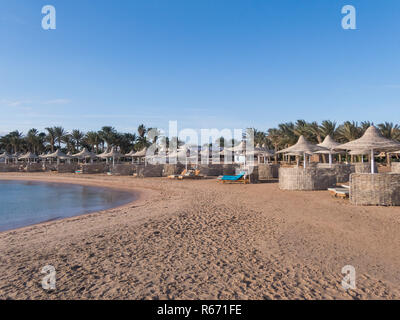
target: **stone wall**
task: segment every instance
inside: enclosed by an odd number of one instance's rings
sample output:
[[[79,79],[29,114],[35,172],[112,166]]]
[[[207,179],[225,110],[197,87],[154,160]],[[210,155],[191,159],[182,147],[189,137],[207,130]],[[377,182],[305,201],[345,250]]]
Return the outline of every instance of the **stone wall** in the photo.
[[[280,165],[278,164],[259,164],[258,167],[258,179],[261,180],[268,180],[275,179],[279,177],[279,169]]]
[[[185,165],[180,163],[176,163],[178,164],[164,164],[163,171],[163,176],[167,176],[181,174],[185,169]],[[188,167],[190,167],[189,164]]]
[[[156,165],[147,164],[146,166],[144,165],[136,165],[136,172],[138,177],[162,177],[164,168],[164,165],[160,164]]]
[[[19,170],[19,165],[13,164],[6,164],[2,163],[1,165],[0,163],[0,172],[18,172]]]
[[[356,163],[355,166],[355,173],[371,173],[371,165],[368,161],[368,163]],[[377,163],[376,162],[374,163],[375,167],[375,171],[377,174],[378,170]]]
[[[198,167],[199,171],[200,169],[200,174],[206,176],[218,176],[223,175],[223,165],[221,164],[200,164]]]
[[[135,166],[131,164],[116,164],[113,166],[111,166],[110,170],[113,175],[128,176],[133,174],[135,170]]]
[[[76,170],[78,170],[78,165],[76,164],[70,164],[66,163],[64,164],[59,164],[57,167],[57,172],[60,173],[75,173]]]
[[[328,188],[336,185],[336,174],[334,169],[324,168],[307,168],[305,169],[301,167],[287,168],[282,168],[282,166],[279,170],[279,188],[283,190],[325,190]]]
[[[235,164],[224,164],[222,165],[223,169],[223,175],[235,175],[236,173],[236,169],[240,168],[239,167],[239,165]]]
[[[394,173],[400,173],[400,162],[392,162],[391,165],[391,172]]]
[[[56,171],[58,170],[57,165],[56,163],[49,163],[47,162],[42,164],[44,169],[42,170],[47,171]]]
[[[336,163],[332,164],[332,169],[336,170],[335,171],[337,183],[343,183],[348,182],[350,178],[350,174],[354,173],[355,171],[355,165],[353,164]],[[326,169],[326,168],[330,169],[330,164],[321,163],[317,165],[317,168]]]
[[[357,205],[368,205],[391,206],[400,206],[400,174],[394,173],[389,173],[363,174],[355,173],[350,176],[350,203]]]
[[[43,164],[41,163],[29,163],[24,167],[24,171],[29,172],[42,172],[44,171]]]
[[[104,163],[96,163],[92,164],[82,164],[82,173],[85,174],[93,174],[104,173],[108,172],[109,168],[108,164]]]

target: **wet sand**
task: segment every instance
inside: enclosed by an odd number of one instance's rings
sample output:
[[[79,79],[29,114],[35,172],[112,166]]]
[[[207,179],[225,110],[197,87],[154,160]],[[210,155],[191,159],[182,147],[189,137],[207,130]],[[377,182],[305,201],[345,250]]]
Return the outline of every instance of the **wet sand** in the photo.
[[[38,174],[10,173],[0,175],[0,179],[23,179],[105,186],[140,192],[140,199],[127,205],[101,212],[45,223],[16,230],[0,233],[0,299],[377,299],[400,299],[400,208],[370,207],[354,207],[344,200],[331,198],[328,192],[296,192],[280,191],[277,184],[235,185],[220,184],[213,180],[191,181],[173,181],[163,178],[116,177],[103,175],[81,176],[70,174]],[[42,277],[41,270],[45,265],[54,265],[56,272],[56,290],[48,292],[41,288]],[[341,268],[346,265],[353,265],[356,270],[356,289],[345,291],[341,285]]]

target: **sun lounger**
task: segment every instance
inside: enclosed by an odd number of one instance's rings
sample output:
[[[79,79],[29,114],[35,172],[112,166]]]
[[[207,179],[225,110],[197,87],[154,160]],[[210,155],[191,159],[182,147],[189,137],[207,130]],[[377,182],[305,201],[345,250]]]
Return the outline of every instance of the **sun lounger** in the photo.
[[[200,170],[189,170],[189,171],[184,174],[183,174],[179,176],[178,177],[179,180],[190,179],[201,179],[205,177],[202,175],[200,175]]]
[[[222,181],[222,183],[245,183],[243,184],[249,183],[249,179],[247,177],[245,172],[242,172],[237,175],[233,176],[221,176],[217,178],[218,181]]]
[[[168,178],[171,179],[176,179],[183,175],[185,175],[187,172],[186,168],[185,170],[183,170],[181,174],[169,175]]]
[[[343,187],[339,188],[329,188],[328,190],[332,196],[341,198],[345,198],[344,199],[349,197],[349,188]]]

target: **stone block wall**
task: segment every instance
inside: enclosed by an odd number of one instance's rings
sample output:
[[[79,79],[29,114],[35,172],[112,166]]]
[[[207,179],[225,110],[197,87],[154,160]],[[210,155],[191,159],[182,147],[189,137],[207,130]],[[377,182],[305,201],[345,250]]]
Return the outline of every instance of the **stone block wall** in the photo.
[[[258,167],[258,176],[259,180],[266,180],[275,179],[279,177],[279,171],[280,165],[278,164],[259,164]]]
[[[307,168],[305,169],[301,167],[287,168],[280,167],[279,172],[279,188],[283,190],[301,190],[305,191],[310,190],[325,190],[328,188],[336,185],[336,174],[334,169],[316,168]]]
[[[393,206],[400,206],[400,174],[394,173],[378,173],[374,174],[366,173],[363,174],[355,173],[350,176],[350,203],[357,205]]]

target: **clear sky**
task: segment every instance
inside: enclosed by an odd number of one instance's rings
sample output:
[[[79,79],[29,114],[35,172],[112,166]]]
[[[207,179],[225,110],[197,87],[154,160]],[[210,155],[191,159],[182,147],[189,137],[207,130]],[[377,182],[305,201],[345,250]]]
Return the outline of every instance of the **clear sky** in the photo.
[[[177,120],[180,128],[237,128],[254,127],[265,130],[279,123],[299,119],[314,120],[399,121],[400,115],[400,0],[303,0],[95,0],[0,0],[0,133],[17,129],[25,131],[33,126],[42,130],[45,126],[61,125],[68,129],[96,130],[105,125],[111,125],[122,131],[134,131],[140,122],[151,127],[167,128],[169,120]],[[355,6],[357,13],[357,30],[343,30],[341,26],[341,7],[348,4]],[[44,31],[41,26],[42,7],[48,3],[56,7],[57,30]]]

